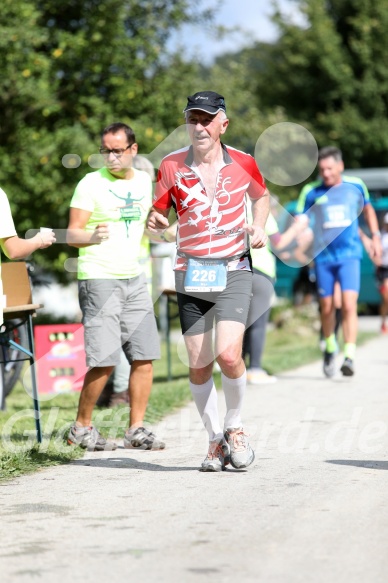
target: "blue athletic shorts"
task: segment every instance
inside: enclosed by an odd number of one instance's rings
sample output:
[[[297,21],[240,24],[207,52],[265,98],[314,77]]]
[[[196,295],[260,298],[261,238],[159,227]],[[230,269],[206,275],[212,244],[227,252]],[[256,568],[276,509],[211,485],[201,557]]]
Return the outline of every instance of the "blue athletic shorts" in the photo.
[[[318,296],[323,297],[332,296],[334,292],[334,285],[337,280],[341,287],[341,291],[354,291],[358,293],[360,289],[360,260],[348,258],[336,263],[316,263],[315,268],[317,283]]]

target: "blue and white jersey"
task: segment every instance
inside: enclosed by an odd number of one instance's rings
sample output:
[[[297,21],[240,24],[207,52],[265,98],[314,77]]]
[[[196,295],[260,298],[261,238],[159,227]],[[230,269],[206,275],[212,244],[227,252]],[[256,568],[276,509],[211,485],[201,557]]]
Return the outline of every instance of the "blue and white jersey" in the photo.
[[[322,181],[316,181],[306,185],[302,190],[297,205],[297,213],[308,215],[314,234],[314,241],[313,245],[314,259],[317,263],[324,263],[339,262],[347,258],[362,259],[362,246],[358,231],[358,218],[366,204],[370,204],[369,193],[363,181],[354,177],[343,176],[341,183],[332,187],[325,186]]]

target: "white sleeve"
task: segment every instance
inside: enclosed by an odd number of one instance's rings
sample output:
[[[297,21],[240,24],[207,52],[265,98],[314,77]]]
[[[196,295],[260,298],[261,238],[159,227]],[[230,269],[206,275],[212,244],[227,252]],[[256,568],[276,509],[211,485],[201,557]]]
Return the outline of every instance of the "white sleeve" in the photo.
[[[11,237],[17,235],[16,230],[14,224],[8,199],[6,193],[0,188],[0,239]]]

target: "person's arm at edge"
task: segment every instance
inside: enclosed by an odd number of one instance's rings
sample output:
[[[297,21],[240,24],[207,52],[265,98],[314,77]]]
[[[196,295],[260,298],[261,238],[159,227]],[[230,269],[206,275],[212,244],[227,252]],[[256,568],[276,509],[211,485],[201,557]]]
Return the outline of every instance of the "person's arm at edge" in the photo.
[[[11,260],[16,260],[25,258],[38,249],[44,249],[52,245],[56,240],[54,232],[37,233],[34,237],[27,239],[20,238],[16,235],[0,239],[0,246],[7,257]]]

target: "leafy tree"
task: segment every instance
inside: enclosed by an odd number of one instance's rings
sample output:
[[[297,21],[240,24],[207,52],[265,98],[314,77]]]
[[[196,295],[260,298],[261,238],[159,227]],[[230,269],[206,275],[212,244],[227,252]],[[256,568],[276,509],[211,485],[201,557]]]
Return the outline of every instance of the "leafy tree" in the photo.
[[[65,229],[67,224],[68,206],[75,184],[87,172],[93,170],[87,165],[90,154],[97,152],[101,130],[111,122],[121,120],[133,126],[142,152],[149,151],[178,124],[176,100],[189,94],[196,78],[197,66],[186,62],[178,55],[169,55],[165,48],[168,37],[183,23],[209,20],[217,6],[205,10],[198,1],[195,5],[187,0],[65,0],[3,0],[0,17],[0,49],[3,57],[0,63],[0,109],[3,113],[0,124],[0,184],[9,196],[17,227],[20,232],[42,225]],[[55,245],[42,255],[41,260],[60,269],[71,250],[66,246]],[[80,162],[66,168],[62,163],[63,156],[71,153],[78,155]]]
[[[224,140],[232,146],[254,155],[256,143],[263,131],[273,124],[286,121],[283,109],[279,107],[267,108],[264,112],[259,100],[255,96],[258,84],[258,73],[255,69],[261,61],[257,57],[256,49],[253,59],[251,49],[245,49],[239,52],[223,55],[217,59],[214,65],[204,72],[204,77],[208,86],[225,96],[230,123]]]
[[[343,149],[347,166],[385,166],[388,143],[388,72],[386,64],[388,57],[388,0],[325,0],[296,0],[306,22],[304,26],[293,24],[277,10],[274,15],[274,20],[279,27],[280,37],[276,43],[268,46],[264,52],[258,47],[252,50],[252,55],[257,50],[262,72],[256,88],[257,103],[271,110],[276,106],[283,107],[290,121],[299,122],[312,131],[320,146],[334,144]]]

